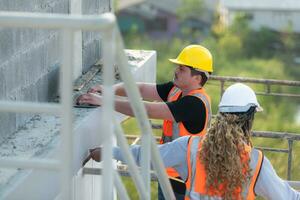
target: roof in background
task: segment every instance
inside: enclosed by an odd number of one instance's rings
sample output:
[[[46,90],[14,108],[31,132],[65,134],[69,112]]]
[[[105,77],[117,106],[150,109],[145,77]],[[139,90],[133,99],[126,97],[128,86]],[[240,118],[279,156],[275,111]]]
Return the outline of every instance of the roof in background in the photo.
[[[134,5],[137,4],[147,1],[145,0],[119,0],[117,3],[117,10],[120,10],[125,9]]]
[[[122,10],[133,6],[139,4],[148,4],[154,7],[155,8],[171,13],[176,13],[178,7],[180,6],[181,0],[119,0],[117,4],[117,10]]]
[[[175,14],[179,6],[180,6],[181,0],[146,0],[145,2],[149,3],[154,6],[162,10],[166,11],[170,13],[174,13]]]
[[[298,0],[251,0],[221,0],[221,4],[225,7],[235,10],[300,10],[300,1]]]

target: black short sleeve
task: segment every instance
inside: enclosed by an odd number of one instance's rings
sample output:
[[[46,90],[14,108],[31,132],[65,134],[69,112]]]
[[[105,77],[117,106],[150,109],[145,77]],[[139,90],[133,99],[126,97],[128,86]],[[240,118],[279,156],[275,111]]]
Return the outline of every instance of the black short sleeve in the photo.
[[[156,88],[158,93],[160,97],[163,101],[167,101],[167,98],[170,91],[174,85],[173,82],[166,82],[168,83],[158,84],[157,83]]]
[[[176,122],[182,122],[186,129],[191,133],[197,133],[203,130],[204,126],[205,126],[206,116],[206,112],[205,105],[202,101],[202,100],[197,97],[193,96],[185,96],[176,101],[166,103],[168,106]]]

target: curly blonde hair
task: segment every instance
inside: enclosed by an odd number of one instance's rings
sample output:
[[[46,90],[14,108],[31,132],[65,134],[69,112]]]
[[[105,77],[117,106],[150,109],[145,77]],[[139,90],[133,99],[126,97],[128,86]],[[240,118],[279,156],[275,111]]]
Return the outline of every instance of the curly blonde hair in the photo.
[[[246,162],[242,162],[243,157],[249,158],[249,157],[245,150],[245,144],[252,146],[250,139],[250,134],[255,110],[251,109],[246,113],[219,113],[216,119],[209,130],[203,141],[199,156],[205,167],[206,175],[206,187],[208,191],[212,189],[218,192],[224,200],[241,199],[241,190],[237,190],[237,188],[241,189],[243,184],[250,179],[250,172],[249,163],[250,159]]]

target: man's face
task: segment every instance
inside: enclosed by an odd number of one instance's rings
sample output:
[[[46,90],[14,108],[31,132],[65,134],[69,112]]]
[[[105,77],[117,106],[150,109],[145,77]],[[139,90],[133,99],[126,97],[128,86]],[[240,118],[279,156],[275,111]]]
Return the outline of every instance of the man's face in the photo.
[[[185,89],[187,87],[191,84],[191,81],[193,81],[193,77],[191,76],[191,72],[190,68],[183,65],[178,65],[175,70],[174,74],[174,78],[173,81],[175,86],[181,89]]]

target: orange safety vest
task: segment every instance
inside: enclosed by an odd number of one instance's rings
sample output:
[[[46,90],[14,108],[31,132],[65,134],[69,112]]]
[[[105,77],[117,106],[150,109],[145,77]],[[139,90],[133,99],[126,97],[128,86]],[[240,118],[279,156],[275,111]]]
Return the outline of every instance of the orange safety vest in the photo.
[[[194,136],[190,138],[187,151],[187,156],[188,176],[186,182],[186,189],[185,200],[204,199],[222,199],[221,197],[224,192],[222,192],[222,184],[219,189],[206,189],[206,174],[204,165],[201,161],[199,157],[199,153],[198,153],[202,143],[201,141],[201,137]],[[251,173],[251,178],[249,182],[243,185],[242,188],[236,188],[235,192],[238,200],[239,199],[254,200],[255,198],[254,187],[260,171],[262,165],[263,157],[262,152],[247,145],[245,147],[248,156],[242,156],[243,162],[248,162],[249,158],[250,158],[249,166],[251,170],[250,175]]]
[[[190,135],[192,134],[185,128],[182,122],[177,122],[170,120],[164,120],[163,125],[163,133],[162,137],[160,141],[161,144],[168,142],[170,142],[182,136]],[[187,94],[187,95],[194,96],[198,98],[204,103],[206,112],[206,119],[204,129],[199,132],[191,135],[195,135],[201,136],[205,135],[211,119],[211,103],[210,98],[206,93],[204,88],[200,88],[192,91]],[[172,102],[177,100],[179,99],[182,92],[180,89],[174,86],[170,91],[168,95],[168,102]],[[174,168],[167,168],[167,174],[172,177],[179,177],[179,175]]]

